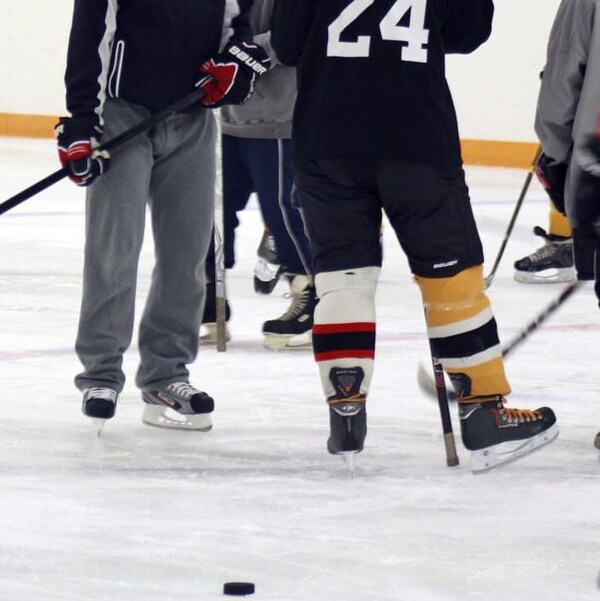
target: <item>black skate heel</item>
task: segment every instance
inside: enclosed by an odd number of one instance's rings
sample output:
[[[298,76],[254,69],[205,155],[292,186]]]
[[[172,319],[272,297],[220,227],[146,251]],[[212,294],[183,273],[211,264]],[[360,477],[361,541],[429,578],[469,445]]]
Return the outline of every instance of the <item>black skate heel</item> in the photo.
[[[364,396],[351,401],[329,401],[330,407],[330,436],[327,443],[328,452],[335,455],[349,453],[360,453],[363,449],[367,431],[366,418],[366,400]]]
[[[330,436],[327,443],[327,448],[330,454],[339,455],[346,455],[358,453],[363,450],[367,431],[366,406],[366,396],[360,389],[364,377],[364,373],[361,367],[341,368],[334,367],[330,371],[329,377],[336,393],[327,399],[329,405],[330,421]]]
[[[104,387],[91,387],[91,388],[83,390],[82,411],[86,416],[91,418],[93,423],[97,430],[97,434],[100,435],[107,420],[113,418],[116,412],[116,407],[118,396],[117,392],[112,389]]]

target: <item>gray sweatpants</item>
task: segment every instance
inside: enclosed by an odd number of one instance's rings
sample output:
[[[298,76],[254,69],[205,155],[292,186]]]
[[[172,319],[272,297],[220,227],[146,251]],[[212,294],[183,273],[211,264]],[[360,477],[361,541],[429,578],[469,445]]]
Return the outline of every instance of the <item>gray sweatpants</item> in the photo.
[[[121,392],[126,378],[122,370],[122,357],[132,340],[138,262],[144,234],[146,205],[150,206],[155,247],[155,262],[150,290],[139,328],[139,349],[141,361],[136,376],[136,386],[146,390],[177,381],[187,381],[189,373],[186,365],[194,361],[198,348],[198,336],[204,301],[204,262],[211,237],[214,209],[216,124],[211,111],[199,109],[190,113],[174,115],[114,152],[109,171],[97,179],[88,190],[86,200],[86,238],[82,304],[75,350],[85,370],[74,378],[79,390],[92,386],[105,386]],[[103,139],[108,140],[150,116],[145,108],[119,100],[107,100],[104,109],[105,126]]]

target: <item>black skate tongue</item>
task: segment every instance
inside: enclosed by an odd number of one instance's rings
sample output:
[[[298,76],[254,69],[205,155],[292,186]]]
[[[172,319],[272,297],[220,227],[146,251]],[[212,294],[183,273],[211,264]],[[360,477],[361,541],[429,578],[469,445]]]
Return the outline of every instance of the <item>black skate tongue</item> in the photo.
[[[329,378],[336,392],[336,396],[341,398],[354,396],[360,394],[360,386],[364,378],[364,372],[361,367],[341,368],[335,367],[331,368]]]

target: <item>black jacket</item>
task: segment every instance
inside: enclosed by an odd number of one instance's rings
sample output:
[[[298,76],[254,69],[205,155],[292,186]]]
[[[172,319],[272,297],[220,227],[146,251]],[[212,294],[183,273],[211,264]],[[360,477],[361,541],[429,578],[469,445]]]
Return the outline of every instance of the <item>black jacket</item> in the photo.
[[[489,37],[494,11],[493,0],[416,0],[403,4],[398,0],[375,0],[366,6],[356,0],[275,0],[272,22],[272,44],[281,62],[298,67],[298,94],[293,126],[294,155],[299,158],[387,158],[427,164],[456,166],[461,164],[458,130],[453,102],[445,77],[445,54],[450,53],[470,53]]]
[[[199,67],[204,61],[217,53],[229,39],[252,40],[248,17],[253,0],[75,0],[73,19],[69,43],[65,80],[67,91],[67,108],[73,116],[94,116],[100,122],[104,98],[121,98],[156,112],[192,91]]]

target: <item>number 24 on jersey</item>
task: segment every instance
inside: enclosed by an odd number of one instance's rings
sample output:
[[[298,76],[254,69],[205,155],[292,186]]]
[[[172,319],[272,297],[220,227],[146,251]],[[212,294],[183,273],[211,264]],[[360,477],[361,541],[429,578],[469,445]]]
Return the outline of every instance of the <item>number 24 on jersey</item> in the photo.
[[[426,0],[396,0],[379,25],[382,40],[403,42],[407,44],[401,49],[401,60],[409,62],[426,63],[428,58],[427,45],[430,31],[425,28]],[[355,41],[342,41],[341,37],[345,29],[360,17],[363,12],[373,4],[376,0],[353,0],[328,27],[327,56],[348,58],[369,57],[371,40],[371,35],[359,35]],[[410,20],[408,25],[401,26],[397,23],[410,11]]]

